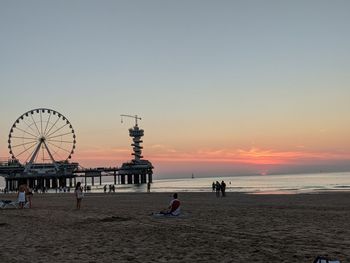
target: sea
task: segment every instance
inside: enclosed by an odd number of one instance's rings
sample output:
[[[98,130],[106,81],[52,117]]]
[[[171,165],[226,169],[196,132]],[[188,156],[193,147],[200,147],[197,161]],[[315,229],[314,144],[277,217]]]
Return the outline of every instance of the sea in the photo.
[[[226,192],[236,192],[252,194],[289,194],[312,193],[327,191],[350,191],[350,172],[343,172],[341,173],[330,173],[274,175],[253,175],[221,177],[200,177],[180,179],[155,179],[151,185],[151,192],[212,192],[212,183],[217,181],[226,183]],[[116,192],[147,192],[147,186],[143,184],[141,185],[116,185]],[[103,186],[107,184],[107,192],[109,184],[113,184],[113,177],[104,177],[101,186],[95,179],[95,185],[91,187],[91,192],[103,192]],[[4,180],[0,176],[0,189],[4,188]],[[82,182],[83,186],[85,183],[83,179],[76,179]],[[91,182],[87,181],[87,185],[91,185]]]

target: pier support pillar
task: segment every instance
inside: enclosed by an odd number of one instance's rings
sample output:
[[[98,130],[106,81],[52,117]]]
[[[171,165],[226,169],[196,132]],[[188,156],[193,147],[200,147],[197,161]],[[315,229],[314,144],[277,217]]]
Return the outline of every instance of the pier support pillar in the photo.
[[[116,185],[116,171],[113,172],[114,180],[114,185]],[[119,183],[119,176],[118,178],[118,185]]]
[[[128,174],[127,177],[127,182],[128,184],[132,184],[133,183],[132,180],[132,174]]]
[[[147,183],[146,174],[141,174],[141,183],[143,184]]]
[[[45,186],[47,189],[51,188],[51,184],[49,183],[51,183],[49,178],[46,178],[45,181]]]
[[[29,179],[29,183],[28,184],[29,188],[33,189],[34,184],[34,180],[33,179]]]
[[[40,183],[40,188],[43,189],[44,185],[44,178],[41,178],[39,179]]]
[[[134,174],[134,184],[140,184],[140,175],[138,174]]]
[[[125,184],[125,175],[121,175],[121,184]]]
[[[52,188],[57,188],[57,178],[52,178]]]
[[[99,184],[101,187],[102,183],[102,176],[100,174],[99,180]]]
[[[65,178],[59,178],[59,187],[63,187],[62,188],[66,186]]]
[[[91,183],[93,187],[94,185],[94,176],[91,177]]]
[[[149,173],[148,176],[148,182],[151,183],[152,183],[152,174]]]

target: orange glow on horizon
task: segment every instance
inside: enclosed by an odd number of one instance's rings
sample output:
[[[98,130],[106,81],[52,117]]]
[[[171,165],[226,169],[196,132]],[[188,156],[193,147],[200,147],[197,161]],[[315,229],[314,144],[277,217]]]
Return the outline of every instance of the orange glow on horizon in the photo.
[[[314,161],[321,161],[326,160],[330,161],[345,160],[350,159],[350,153],[346,152],[309,152],[302,148],[298,147],[298,151],[279,151],[271,149],[262,149],[255,147],[253,147],[247,150],[241,149],[236,149],[232,150],[228,149],[217,149],[213,150],[209,149],[204,149],[191,152],[187,152],[181,151],[160,145],[155,145],[148,148],[148,151],[143,153],[144,157],[152,162],[170,163],[181,162],[190,162],[194,163],[198,162],[217,163],[226,163],[248,165],[286,165],[303,163],[303,164]],[[73,158],[78,161],[88,164],[105,162],[110,164],[111,162],[119,165],[123,162],[133,159],[130,149],[112,149],[108,150],[102,149],[93,149],[80,152]]]

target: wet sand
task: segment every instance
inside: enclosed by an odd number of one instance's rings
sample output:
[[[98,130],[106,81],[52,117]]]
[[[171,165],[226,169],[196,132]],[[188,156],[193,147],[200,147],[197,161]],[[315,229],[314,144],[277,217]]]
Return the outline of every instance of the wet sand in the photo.
[[[230,193],[224,198],[216,198],[214,193],[179,193],[184,216],[180,218],[153,218],[150,214],[167,206],[171,196],[169,193],[117,193],[113,194],[87,194],[82,203],[82,210],[76,211],[74,194],[36,194],[33,198],[33,209],[14,209],[0,210],[0,262],[7,262],[226,262],[312,262],[317,255],[328,255],[339,259],[343,262],[350,262],[350,193],[336,193],[285,195],[253,195]],[[15,199],[14,195],[0,195],[0,199]]]

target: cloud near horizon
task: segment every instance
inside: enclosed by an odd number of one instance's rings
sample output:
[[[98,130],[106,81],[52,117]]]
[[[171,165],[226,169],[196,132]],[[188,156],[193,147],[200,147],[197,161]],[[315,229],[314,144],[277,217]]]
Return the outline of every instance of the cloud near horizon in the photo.
[[[198,162],[219,163],[226,163],[248,165],[268,165],[275,166],[306,164],[321,161],[331,161],[350,160],[350,152],[326,152],[307,151],[300,147],[295,151],[280,151],[272,149],[263,149],[256,147],[252,147],[248,149],[201,149],[191,152],[178,150],[164,145],[152,145],[143,152],[144,158],[154,162],[163,162],[170,163],[179,162],[194,163]],[[106,161],[106,164],[112,161],[114,163],[127,161],[131,159],[131,149],[127,148],[123,149],[90,149],[79,152],[75,158],[76,159],[85,163],[89,163],[95,161],[99,162]]]

